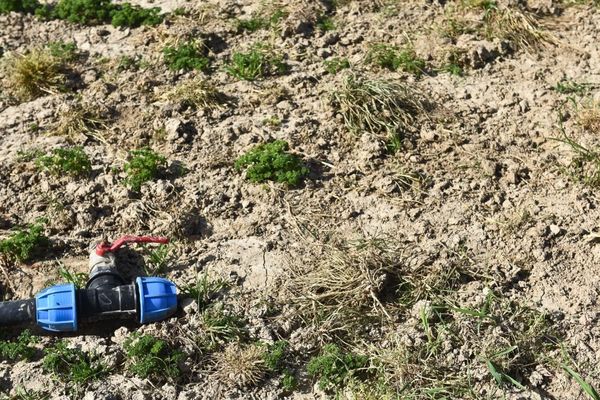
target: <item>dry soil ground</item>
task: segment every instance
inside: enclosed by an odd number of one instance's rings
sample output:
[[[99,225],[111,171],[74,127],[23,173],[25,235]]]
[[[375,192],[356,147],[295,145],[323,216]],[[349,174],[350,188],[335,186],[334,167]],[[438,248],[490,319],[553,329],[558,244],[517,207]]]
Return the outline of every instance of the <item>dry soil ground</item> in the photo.
[[[70,63],[72,89],[19,102],[10,96],[6,84],[0,93],[0,236],[7,237],[13,228],[47,217],[46,232],[53,245],[46,258],[27,264],[4,261],[1,279],[4,299],[30,297],[58,276],[59,262],[70,271],[86,272],[87,247],[91,242],[128,233],[166,235],[174,240],[163,275],[184,287],[205,273],[230,283],[210,301],[243,318],[247,335],[209,350],[196,346],[195,336],[203,334],[203,311],[193,304],[166,322],[65,338],[69,345],[100,356],[110,373],[79,386],[51,374],[42,368],[43,349],[60,339],[43,335],[32,361],[1,361],[0,390],[10,398],[160,399],[273,398],[375,398],[440,399],[444,398],[573,399],[594,398],[566,370],[576,371],[590,386],[600,386],[600,334],[597,294],[600,287],[599,198],[593,175],[600,172],[596,90],[600,84],[600,14],[594,5],[550,1],[498,3],[492,11],[477,3],[410,1],[346,1],[336,7],[311,1],[276,4],[233,0],[139,2],[141,6],[161,7],[165,13],[184,8],[155,27],[115,28],[109,25],[83,26],[63,21],[45,21],[20,13],[0,14],[0,48],[4,59],[56,41],[75,42],[80,56]],[[351,75],[406,84],[429,103],[392,150],[383,132],[352,131],[344,124],[343,109],[331,98]],[[253,184],[233,167],[234,160],[254,145],[283,138],[311,170],[303,185],[290,190],[278,183]],[[121,344],[131,330],[161,336],[185,354],[178,379],[141,379],[130,372]],[[224,70],[233,54],[258,42],[267,43],[290,67],[286,73],[249,82],[234,78]],[[83,146],[94,166],[89,178],[79,179],[41,172],[21,155],[33,149],[48,150],[74,144]],[[187,172],[147,182],[137,194],[125,187],[121,170],[129,151],[146,145],[167,157],[171,170],[182,164]],[[319,388],[318,377],[306,373],[306,363],[328,343],[337,343],[343,352],[368,356],[369,362],[334,385]],[[286,373],[259,370],[257,379],[244,386],[230,353],[241,354],[258,341],[269,343],[287,340]],[[163,46],[192,38],[203,42],[213,63],[207,72],[172,72],[163,64]],[[162,95],[197,76],[206,80],[228,99],[216,109],[188,108]],[[368,52],[379,42],[412,50],[424,62],[422,74],[370,64]],[[51,134],[58,123],[79,104],[104,118],[101,127],[69,137]],[[286,9],[277,25],[251,32],[239,32],[236,22],[270,7]],[[328,74],[324,62],[335,57],[347,59],[351,68]],[[556,139],[569,137],[591,150],[584,154]],[[295,389],[282,381],[287,373],[296,377]],[[124,56],[139,61],[123,68]],[[493,21],[513,12],[518,18]],[[4,69],[0,76],[6,83],[10,78]]]

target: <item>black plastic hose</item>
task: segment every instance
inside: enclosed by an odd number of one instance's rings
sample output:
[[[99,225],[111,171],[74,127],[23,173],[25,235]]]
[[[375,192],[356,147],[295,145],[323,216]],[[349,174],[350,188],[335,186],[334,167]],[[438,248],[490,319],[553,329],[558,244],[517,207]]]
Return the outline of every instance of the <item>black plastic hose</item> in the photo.
[[[35,323],[36,319],[35,308],[35,299],[26,299],[28,300],[23,300],[0,302],[0,326],[22,325],[24,324]]]

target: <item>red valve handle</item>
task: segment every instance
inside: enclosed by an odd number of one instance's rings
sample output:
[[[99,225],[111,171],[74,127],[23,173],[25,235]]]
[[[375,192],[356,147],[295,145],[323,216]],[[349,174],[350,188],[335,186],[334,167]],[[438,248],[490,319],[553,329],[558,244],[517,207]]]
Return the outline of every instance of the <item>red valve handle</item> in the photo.
[[[125,244],[130,243],[158,243],[165,244],[169,243],[169,239],[165,237],[142,236],[126,235],[118,239],[112,243],[104,242],[99,243],[96,248],[96,254],[100,256],[104,256],[108,252],[113,252],[117,250]]]

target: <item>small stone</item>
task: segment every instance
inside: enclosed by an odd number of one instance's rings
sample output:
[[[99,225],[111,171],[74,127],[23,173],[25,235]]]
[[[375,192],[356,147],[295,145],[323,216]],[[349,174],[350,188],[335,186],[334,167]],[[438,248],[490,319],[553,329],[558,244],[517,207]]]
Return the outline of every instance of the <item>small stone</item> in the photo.
[[[549,227],[549,229],[552,235],[554,236],[559,235],[562,231],[562,229],[558,226],[554,224],[551,224]]]
[[[198,311],[198,305],[195,299],[189,298],[185,298],[181,300],[181,306],[185,314],[196,314]]]

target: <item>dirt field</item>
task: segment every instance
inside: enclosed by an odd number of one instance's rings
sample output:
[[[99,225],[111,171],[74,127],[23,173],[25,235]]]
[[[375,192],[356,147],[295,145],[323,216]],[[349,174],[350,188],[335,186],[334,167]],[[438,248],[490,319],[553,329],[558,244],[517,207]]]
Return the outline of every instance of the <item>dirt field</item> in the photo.
[[[305,0],[294,2],[145,0],[134,4],[161,8],[167,18],[155,26],[116,28],[106,23],[90,26],[14,12],[0,14],[0,239],[42,217],[50,246],[43,256],[21,263],[4,255],[0,280],[4,300],[29,298],[52,282],[63,281],[58,269],[86,273],[89,244],[127,234],[165,235],[174,241],[153,271],[150,248],[140,248],[151,273],[169,278],[183,288],[210,279],[215,289],[202,301],[189,300],[176,316],[155,325],[87,328],[85,335],[41,335],[29,360],[0,359],[0,392],[10,399],[67,398],[102,399],[297,399],[330,398],[371,399],[600,399],[593,388],[600,385],[600,333],[597,300],[600,283],[599,207],[600,150],[600,73],[600,15],[595,4],[548,1],[507,3],[350,0],[331,3]],[[64,84],[25,99],[17,95],[10,59],[55,42],[74,43],[76,56],[65,62]],[[284,139],[309,171],[302,184],[291,188],[278,182],[252,183],[233,163],[255,145]],[[182,355],[172,376],[160,372],[145,378],[136,373],[123,344],[132,332],[156,336]],[[417,106],[385,103],[380,93],[365,101],[356,113],[374,115],[395,129],[351,124],[347,91],[349,82],[397,83]],[[47,370],[45,350],[62,340],[102,367],[102,373],[81,381]],[[260,42],[287,67],[249,82],[227,72],[236,54]],[[84,178],[48,172],[27,155],[80,145],[91,161],[91,171]],[[167,158],[165,171],[136,190],[124,184],[128,151],[147,147]],[[166,67],[164,48],[193,40],[200,44],[211,66],[201,70],[175,71]],[[191,106],[173,89],[203,80],[218,93],[219,101]],[[274,368],[262,357],[283,340],[288,345]],[[244,29],[238,22],[261,15],[272,19],[259,29]],[[219,328],[206,322],[215,312],[238,319]],[[87,114],[64,129],[67,120],[83,109]],[[350,67],[328,72],[334,59]],[[332,343],[340,353],[325,360]],[[375,51],[387,45],[389,60]]]

